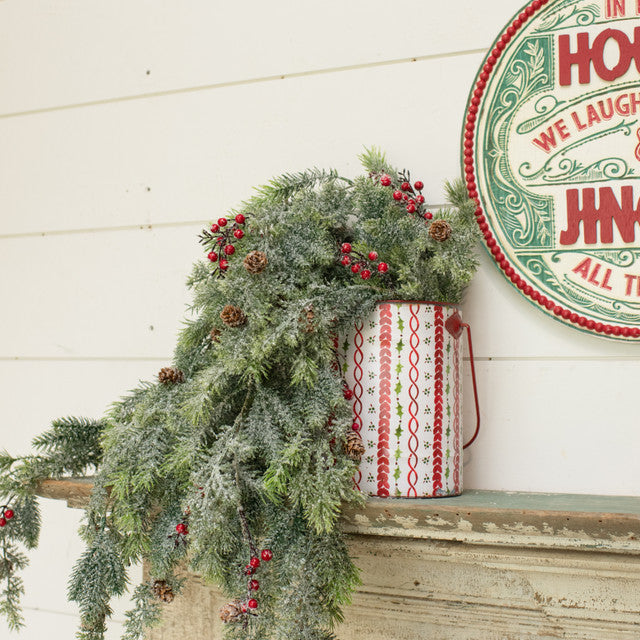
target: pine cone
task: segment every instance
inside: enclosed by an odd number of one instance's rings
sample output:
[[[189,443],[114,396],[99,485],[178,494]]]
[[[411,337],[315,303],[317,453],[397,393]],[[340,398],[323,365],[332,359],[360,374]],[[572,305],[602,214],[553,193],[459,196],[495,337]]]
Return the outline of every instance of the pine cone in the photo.
[[[176,383],[180,383],[184,381],[184,376],[183,372],[178,369],[170,367],[164,367],[159,371],[158,376],[159,381],[164,384]]]
[[[211,329],[210,334],[210,338],[212,342],[217,343],[220,341],[220,337],[222,333],[222,331],[218,328],[213,328]]]
[[[346,439],[345,450],[349,458],[357,462],[360,462],[362,456],[365,452],[365,448],[360,434],[356,431],[350,431],[347,435]]]
[[[152,590],[155,596],[162,601],[167,603],[171,603],[173,601],[175,596],[171,587],[166,581],[162,580],[157,580],[153,582]]]
[[[241,601],[237,600],[233,600],[223,606],[220,610],[220,617],[222,621],[226,623],[230,622],[234,622],[242,619],[244,614]]]
[[[312,305],[308,305],[303,311],[303,314],[300,315],[299,321],[304,324],[303,331],[307,333],[313,332],[315,328],[314,321],[315,317],[315,313]]]
[[[445,220],[440,219],[433,221],[429,228],[429,235],[435,240],[439,242],[443,242],[447,240],[451,235],[452,231],[451,225]]]
[[[246,323],[247,317],[241,309],[233,305],[226,305],[220,314],[220,317],[226,326],[233,328],[240,327]]]
[[[268,263],[267,255],[264,252],[255,250],[250,252],[245,258],[243,262],[245,269],[251,274],[256,275],[262,273],[265,269]]]

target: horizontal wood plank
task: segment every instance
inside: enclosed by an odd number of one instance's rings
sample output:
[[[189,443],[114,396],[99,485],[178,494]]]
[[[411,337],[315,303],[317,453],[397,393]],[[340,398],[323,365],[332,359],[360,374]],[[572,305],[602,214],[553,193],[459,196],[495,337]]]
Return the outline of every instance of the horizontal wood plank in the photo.
[[[459,51],[489,47],[503,25],[520,9],[523,0],[494,0],[492,11],[480,10],[474,0],[459,0],[454,4],[409,0],[396,10],[382,0],[345,3],[329,0],[321,4],[285,2],[274,5],[246,0],[230,3],[208,3],[197,0],[168,0],[161,3],[139,0],[39,2],[35,0],[0,3],[0,37],[5,63],[0,68],[0,84],[4,89],[0,98],[0,112],[5,114],[156,92],[248,81],[257,78],[315,72],[328,68],[385,63],[392,60],[438,55]]]

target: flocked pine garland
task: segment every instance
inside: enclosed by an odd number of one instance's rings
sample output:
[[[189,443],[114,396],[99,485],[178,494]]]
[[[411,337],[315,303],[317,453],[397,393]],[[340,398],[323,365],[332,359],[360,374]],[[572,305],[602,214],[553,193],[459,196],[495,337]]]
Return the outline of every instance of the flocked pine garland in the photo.
[[[458,302],[476,267],[474,209],[461,182],[447,186],[452,208],[429,211],[420,181],[412,182],[408,171],[396,172],[375,149],[361,156],[367,175],[351,180],[316,169],[277,178],[235,212],[219,219],[199,236],[209,260],[197,264],[188,283],[194,292],[193,315],[179,338],[173,365],[162,368],[155,383],[145,383],[117,403],[102,422],[72,417],[53,422],[52,429],[35,439],[36,454],[20,458],[0,455],[0,491],[7,503],[0,508],[0,578],[6,582],[0,609],[14,629],[22,624],[19,601],[23,589],[18,573],[28,562],[21,549],[37,545],[40,516],[35,495],[39,478],[97,473],[82,535],[88,547],[73,569],[68,596],[80,605],[80,640],[102,640],[110,612],[109,600],[127,590],[127,566],[145,558],[152,576],[133,590],[134,609],[128,614],[123,640],[142,640],[146,628],[161,619],[161,606],[169,606],[181,589],[183,563],[221,587],[230,599],[220,612],[228,638],[307,640],[329,640],[359,579],[337,524],[344,503],[360,504],[364,498],[353,489],[352,478],[363,449],[359,434],[352,429],[351,390],[345,385],[334,347],[336,336],[383,299],[416,299]]]

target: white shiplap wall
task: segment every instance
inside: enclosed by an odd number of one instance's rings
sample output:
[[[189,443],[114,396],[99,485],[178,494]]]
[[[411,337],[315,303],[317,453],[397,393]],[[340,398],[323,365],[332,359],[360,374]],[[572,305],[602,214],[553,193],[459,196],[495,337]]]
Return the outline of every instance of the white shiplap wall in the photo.
[[[200,250],[195,236],[207,220],[218,217],[273,175],[310,166],[332,166],[349,176],[358,173],[357,155],[365,144],[383,147],[392,161],[425,180],[432,204],[443,202],[442,182],[459,174],[459,135],[467,94],[486,49],[523,0],[406,1],[394,4],[381,0],[343,2],[174,0],[2,0],[0,8],[0,446],[14,452],[27,452],[30,440],[55,417],[67,414],[99,416],[111,401],[168,362],[188,298],[183,282]],[[512,289],[483,254],[481,270],[469,292],[464,311],[473,328],[483,415],[483,434],[466,459],[466,487],[511,490],[640,494],[640,470],[635,460],[640,438],[635,419],[640,348],[578,333],[542,315]],[[81,548],[75,534],[80,515],[59,503],[46,503],[42,545],[26,575],[28,627],[22,640],[71,639],[78,618],[63,597],[68,573]],[[469,432],[474,421],[468,376],[465,412]]]

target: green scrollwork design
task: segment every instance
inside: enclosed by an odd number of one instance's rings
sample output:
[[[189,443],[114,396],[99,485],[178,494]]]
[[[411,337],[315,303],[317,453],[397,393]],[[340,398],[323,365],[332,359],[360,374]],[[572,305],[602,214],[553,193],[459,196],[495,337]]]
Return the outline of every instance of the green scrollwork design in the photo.
[[[625,301],[607,298],[570,281],[565,275],[562,284],[562,290],[567,299],[575,303],[579,307],[583,309],[589,309],[594,315],[598,315],[603,319],[616,322],[623,322],[636,324],[640,322],[640,302],[636,303],[629,301]]]
[[[512,245],[523,247],[537,246],[544,247],[551,246],[552,234],[551,209],[553,205],[552,198],[529,193],[520,189],[509,164],[507,153],[509,134],[513,118],[522,104],[529,100],[535,93],[550,87],[552,82],[551,55],[552,42],[551,36],[526,39],[515,54],[496,89],[488,110],[487,125],[484,132],[484,143],[480,146],[487,151],[482,160],[487,181],[487,188],[495,210],[500,214],[498,222]]]
[[[600,7],[594,3],[580,7],[581,0],[566,0],[565,2],[561,2],[557,7],[549,12],[547,19],[540,24],[535,31],[539,33],[553,31],[570,26],[585,26],[593,24],[597,18],[601,16]],[[566,24],[571,21],[573,24]]]
[[[567,101],[558,101],[554,95],[546,95],[539,99],[536,103],[534,107],[535,112],[539,115],[521,123],[516,129],[517,134],[524,134],[533,130],[542,123],[549,119],[552,114],[561,110]]]
[[[629,167],[627,162],[623,159],[614,157],[604,158],[588,165],[583,164],[580,160],[567,157],[570,151],[606,136],[621,133],[627,137],[631,134],[631,127],[636,124],[637,119],[630,122],[623,121],[605,130],[586,137],[553,154],[539,169],[535,170],[529,161],[522,163],[518,170],[519,176],[530,183],[535,180],[541,180],[543,184],[533,184],[529,186],[541,186],[545,184],[568,183],[585,183],[599,181],[618,180],[624,178],[639,178],[634,169]]]
[[[640,249],[624,249],[620,250],[612,249],[606,249],[598,250],[588,249],[588,256],[599,260],[613,266],[626,268],[632,266],[640,257]],[[585,254],[584,250],[572,251],[558,251],[550,254],[550,261],[554,263],[559,263],[565,255],[574,253]]]

